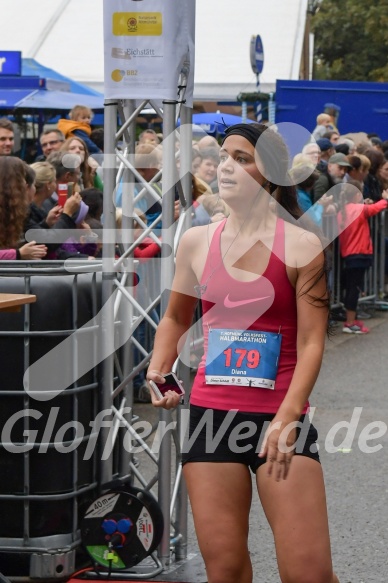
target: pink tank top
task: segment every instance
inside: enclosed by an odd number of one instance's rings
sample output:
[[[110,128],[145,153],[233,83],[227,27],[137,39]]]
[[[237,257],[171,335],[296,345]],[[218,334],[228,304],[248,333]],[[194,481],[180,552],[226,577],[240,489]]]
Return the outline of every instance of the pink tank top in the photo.
[[[276,413],[289,387],[295,368],[297,356],[296,348],[297,326],[296,293],[288,278],[284,261],[285,251],[284,221],[278,217],[272,250],[267,267],[262,275],[249,282],[241,282],[233,278],[225,269],[221,253],[221,236],[226,220],[220,223],[213,236],[201,281],[201,285],[207,288],[202,293],[204,353],[193,384],[190,400],[192,404],[203,407],[224,410],[239,410],[244,412],[265,413]],[[253,330],[276,333],[280,332],[282,336],[280,356],[274,389],[231,385],[211,385],[205,383],[205,366],[208,347],[208,331],[215,328],[242,330]],[[307,402],[303,412],[307,412],[308,406]]]

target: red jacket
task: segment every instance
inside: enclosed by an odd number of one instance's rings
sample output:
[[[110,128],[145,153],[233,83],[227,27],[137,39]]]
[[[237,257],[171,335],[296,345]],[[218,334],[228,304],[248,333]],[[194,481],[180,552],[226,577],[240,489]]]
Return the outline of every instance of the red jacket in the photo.
[[[352,255],[373,255],[373,246],[370,234],[370,229],[368,219],[373,216],[384,210],[388,207],[388,203],[384,198],[377,202],[372,204],[349,203],[345,206],[346,216],[345,225],[347,225],[343,232],[339,236],[341,257],[346,257]],[[341,227],[343,220],[341,211],[337,216],[338,225]]]
[[[153,239],[147,236],[134,250],[134,257],[137,259],[143,259],[150,258],[154,257],[160,253],[161,249],[159,245],[153,241]]]

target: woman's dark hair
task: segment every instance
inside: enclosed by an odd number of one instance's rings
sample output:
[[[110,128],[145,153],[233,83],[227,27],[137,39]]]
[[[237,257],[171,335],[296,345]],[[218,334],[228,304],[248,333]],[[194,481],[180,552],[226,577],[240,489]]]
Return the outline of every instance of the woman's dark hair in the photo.
[[[352,155],[347,157],[348,162],[349,162],[354,170],[358,170],[360,169],[362,165],[362,161],[360,157],[356,155]]]
[[[28,211],[29,203],[26,188],[26,164],[16,157],[6,156],[0,156],[0,248],[13,248],[18,244],[22,236],[24,224]]]
[[[248,124],[237,124],[226,129],[222,144],[230,135],[239,135],[247,139],[255,148],[265,170],[265,176],[270,193],[279,205],[277,209],[277,215],[285,220],[316,234],[322,242],[323,250],[327,245],[324,235],[315,223],[305,216],[299,206],[297,199],[297,193],[289,172],[289,153],[283,138],[275,131],[262,124],[252,123]],[[308,295],[311,302],[328,309],[330,304],[328,291],[327,262],[327,254],[324,249],[324,264],[318,273],[314,273],[303,289],[301,295]],[[322,297],[313,296],[309,293],[323,277],[326,284],[326,290]]]
[[[364,152],[365,156],[367,156],[371,163],[371,166],[369,170],[369,173],[375,176],[379,168],[383,165],[385,161],[384,156],[381,152],[375,149],[369,149]]]

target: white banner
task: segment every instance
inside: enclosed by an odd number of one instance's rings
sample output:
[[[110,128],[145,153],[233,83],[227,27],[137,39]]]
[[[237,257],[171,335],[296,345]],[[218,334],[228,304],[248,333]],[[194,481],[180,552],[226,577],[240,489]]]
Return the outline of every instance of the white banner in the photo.
[[[194,73],[195,0],[104,0],[104,92],[106,98],[176,100],[183,74],[187,80],[187,88],[185,96],[187,106],[192,106]]]

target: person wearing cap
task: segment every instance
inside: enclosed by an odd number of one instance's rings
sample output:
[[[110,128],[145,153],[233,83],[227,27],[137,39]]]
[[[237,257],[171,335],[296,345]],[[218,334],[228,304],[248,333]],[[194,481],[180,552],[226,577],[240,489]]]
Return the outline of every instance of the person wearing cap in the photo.
[[[327,170],[327,164],[330,157],[335,154],[335,150],[331,142],[326,138],[322,138],[317,140],[316,144],[317,144],[321,151],[320,160],[317,169],[321,172]]]
[[[348,168],[352,168],[352,167],[345,155],[341,153],[336,153],[329,158],[326,172],[322,172],[314,186],[313,194],[314,196],[314,202],[316,202],[336,184],[343,182],[344,177]]]

